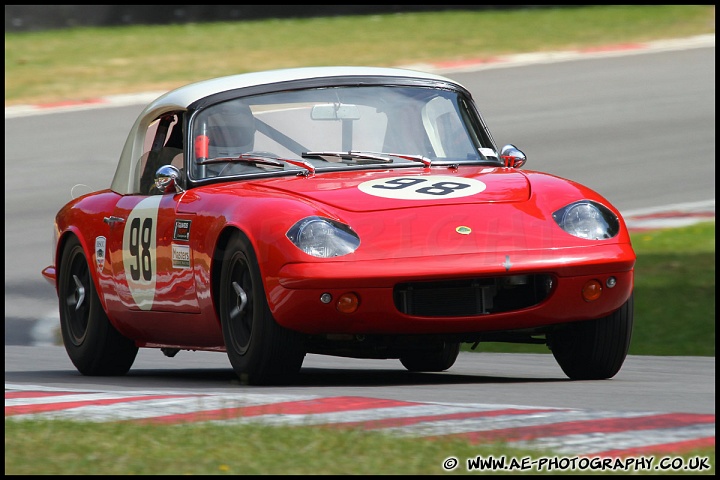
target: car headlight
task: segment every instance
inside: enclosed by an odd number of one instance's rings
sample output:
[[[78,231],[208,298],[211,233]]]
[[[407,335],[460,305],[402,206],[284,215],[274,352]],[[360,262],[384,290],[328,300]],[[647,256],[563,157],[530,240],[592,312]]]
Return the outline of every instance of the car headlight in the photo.
[[[557,224],[566,232],[577,237],[592,240],[608,239],[613,237],[619,233],[619,221],[616,215],[606,207],[596,202],[590,201],[579,201],[570,204],[553,213],[553,217]]]
[[[321,258],[328,258],[340,256],[352,253],[359,247],[360,240],[357,234],[348,226],[330,219],[314,216],[299,220],[286,234],[290,241],[304,252],[310,255]]]

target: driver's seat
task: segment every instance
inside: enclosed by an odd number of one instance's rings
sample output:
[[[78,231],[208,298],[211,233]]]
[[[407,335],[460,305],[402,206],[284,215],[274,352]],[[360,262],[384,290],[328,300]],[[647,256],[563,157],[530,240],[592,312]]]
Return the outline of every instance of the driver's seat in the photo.
[[[255,130],[242,126],[231,126],[227,125],[225,126],[207,127],[205,133],[209,140],[209,157],[211,158],[249,152],[253,150]]]
[[[253,150],[256,130],[255,123],[255,119],[249,107],[244,104],[242,107],[232,110],[232,113],[225,113],[217,123],[223,123],[215,126],[207,125],[205,133],[209,140],[209,157],[230,156],[249,152]]]

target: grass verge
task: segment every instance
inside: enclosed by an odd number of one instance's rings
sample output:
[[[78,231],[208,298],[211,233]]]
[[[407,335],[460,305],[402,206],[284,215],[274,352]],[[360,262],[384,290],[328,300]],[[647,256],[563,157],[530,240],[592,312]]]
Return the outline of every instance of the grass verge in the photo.
[[[616,463],[605,464],[605,468],[595,463],[596,469],[536,469],[541,458],[552,459],[555,455],[550,451],[525,450],[510,448],[502,443],[478,444],[461,437],[442,437],[433,439],[405,438],[380,432],[321,427],[279,427],[252,425],[214,425],[210,424],[142,425],[126,423],[87,423],[63,421],[16,421],[5,419],[5,475],[12,475],[245,475],[261,474],[278,475],[354,475],[358,474],[411,475],[490,473],[479,470],[468,470],[467,459],[505,457],[508,463],[514,458],[519,466],[535,461],[535,468],[494,471],[495,474],[511,473],[574,474],[601,473],[677,474],[677,471],[609,469]],[[683,453],[683,461],[702,459],[712,467],[708,470],[688,473],[715,474],[715,448],[706,448]],[[450,456],[459,460],[458,467],[448,471],[442,467]],[[681,455],[665,456],[648,452],[644,457],[654,456],[654,466],[658,466],[662,458],[679,458]],[[574,458],[577,465],[581,465],[579,457],[572,455],[556,456],[566,462]]]
[[[304,66],[347,65],[394,66],[437,61],[485,58],[506,54],[562,50],[710,34],[715,33],[715,5],[615,5],[606,6],[429,12],[300,19],[281,19],[158,26],[128,26],[108,28],[88,28],[5,34],[5,105],[90,99],[106,95],[168,90],[189,83],[219,76],[269,69]]]

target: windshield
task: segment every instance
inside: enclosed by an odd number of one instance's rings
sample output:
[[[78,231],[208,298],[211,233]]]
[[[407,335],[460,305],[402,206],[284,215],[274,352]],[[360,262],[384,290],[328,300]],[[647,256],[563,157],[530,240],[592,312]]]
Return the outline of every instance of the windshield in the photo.
[[[499,164],[495,146],[470,107],[469,100],[457,92],[437,88],[397,86],[345,86],[294,90],[239,98],[210,106],[198,112],[192,119],[191,134],[194,144],[190,177],[194,180],[228,176],[265,174],[289,171],[305,174],[340,169],[356,169],[421,166],[469,163]]]

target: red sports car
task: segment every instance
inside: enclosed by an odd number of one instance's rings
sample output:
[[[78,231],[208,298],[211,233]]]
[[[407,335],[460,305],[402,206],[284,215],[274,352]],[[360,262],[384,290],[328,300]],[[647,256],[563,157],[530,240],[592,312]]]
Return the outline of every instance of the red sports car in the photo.
[[[622,216],[605,198],[584,186],[553,175],[522,169],[526,155],[510,144],[499,150],[466,88],[445,77],[400,69],[355,67],[317,67],[258,72],[203,81],[171,91],[148,105],[132,126],[109,188],[71,200],[55,217],[55,263],[42,271],[58,292],[62,338],[72,363],[84,375],[123,375],[131,368],[139,348],[156,348],[171,357],[181,350],[225,351],[240,380],[253,385],[287,382],[300,371],[306,353],[398,360],[410,371],[444,371],[455,363],[461,344],[491,341],[546,343],[563,371],[572,379],[606,379],[618,373],[627,354],[633,325],[633,270],[636,258]]]

